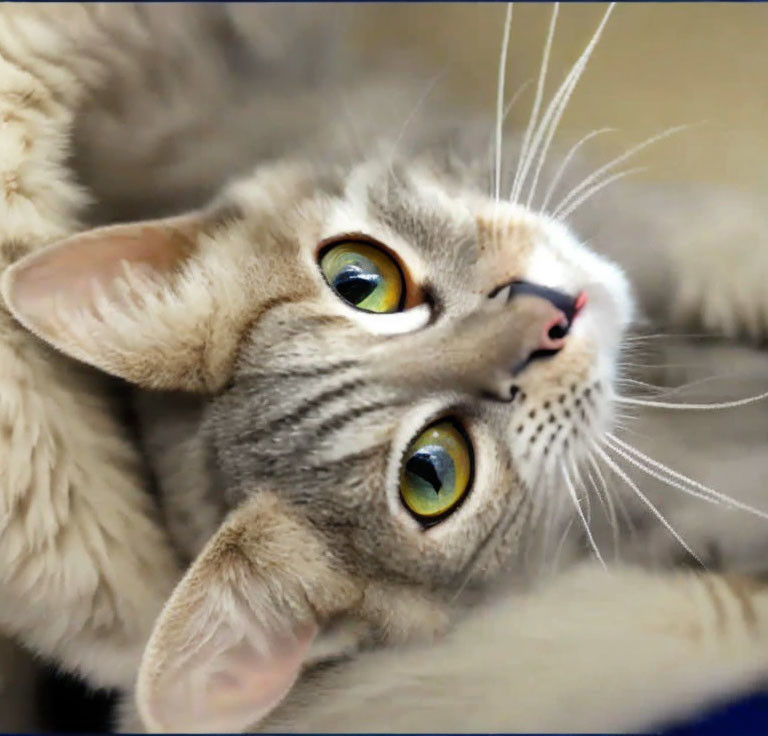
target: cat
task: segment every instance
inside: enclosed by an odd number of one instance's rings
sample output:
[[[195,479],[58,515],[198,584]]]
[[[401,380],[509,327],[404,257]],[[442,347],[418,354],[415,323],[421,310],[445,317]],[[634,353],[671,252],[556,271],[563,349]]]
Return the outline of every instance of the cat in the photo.
[[[140,49],[151,37],[153,10],[11,6],[0,17],[3,82],[15,106],[0,135],[17,149],[31,179],[6,178],[6,221],[20,224],[3,230],[3,297],[18,322],[62,354],[136,385],[141,440],[157,482],[171,538],[187,570],[152,624],[178,575],[170,545],[158,529],[137,473],[109,466],[116,499],[136,499],[119,528],[135,542],[115,545],[135,571],[120,574],[106,599],[142,612],[100,638],[104,624],[86,608],[76,637],[54,639],[39,618],[72,607],[69,600],[36,598],[58,592],[54,584],[6,587],[31,616],[4,607],[4,629],[95,682],[130,689],[137,668],[136,700],[142,723],[129,711],[124,726],[154,730],[335,729],[524,728],[641,728],[755,684],[767,671],[765,588],[756,580],[688,572],[658,573],[591,565],[536,583],[525,579],[524,552],[529,545],[587,517],[578,494],[580,468],[615,421],[619,352],[637,304],[623,271],[582,244],[564,223],[531,207],[487,194],[487,143],[469,124],[430,123],[383,146],[361,134],[364,155],[340,163],[334,142],[314,154],[287,143],[196,210],[79,232],[76,215],[86,202],[66,170],[60,140],[72,131],[73,113],[107,39],[136,30]],[[83,380],[79,395],[97,396],[96,376],[48,351],[4,315],[2,344],[27,346],[10,397],[45,365],[49,400],[58,381]],[[69,450],[78,462],[99,461],[99,440],[138,464],[118,422],[99,402],[99,422],[70,409],[57,415],[55,398],[39,405],[44,421],[66,422],[57,443],[90,429],[92,440]],[[451,674],[483,683],[493,706],[471,713],[480,696],[468,687],[465,702],[451,691]],[[52,217],[39,223],[25,210],[42,178],[59,208],[35,206]],[[425,708],[418,711],[397,672],[412,673]],[[99,529],[109,508],[100,496],[87,519]],[[195,183],[181,199],[206,199],[205,185]],[[371,115],[392,136],[389,109]],[[316,131],[308,149],[324,139],[319,119],[309,117]],[[685,287],[689,306],[710,293]],[[387,705],[380,713],[371,709],[372,691]],[[5,551],[0,558],[12,573],[17,557]],[[579,544],[564,553],[569,565],[579,559]],[[590,685],[597,675],[615,698]],[[630,673],[621,646],[633,654]],[[59,576],[63,557],[47,572]],[[573,706],[553,715],[553,703]],[[536,643],[547,632],[549,651]]]

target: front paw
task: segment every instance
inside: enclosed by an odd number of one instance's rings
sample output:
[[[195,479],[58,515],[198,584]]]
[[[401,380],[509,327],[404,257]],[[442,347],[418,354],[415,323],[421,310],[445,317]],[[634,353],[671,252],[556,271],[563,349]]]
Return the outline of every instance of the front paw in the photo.
[[[756,202],[741,196],[721,194],[700,209],[696,217],[689,220],[684,230],[684,235],[673,250],[672,257],[676,271],[678,284],[673,301],[673,317],[677,323],[702,327],[716,334],[761,343],[768,341],[768,218]]]

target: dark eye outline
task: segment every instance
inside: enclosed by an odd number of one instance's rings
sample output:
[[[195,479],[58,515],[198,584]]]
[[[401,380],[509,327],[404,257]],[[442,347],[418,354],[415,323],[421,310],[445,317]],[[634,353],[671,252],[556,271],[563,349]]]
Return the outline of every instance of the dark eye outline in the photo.
[[[475,452],[471,438],[462,421],[454,415],[447,415],[434,419],[424,426],[411,438],[402,454],[398,475],[398,481],[402,476],[402,471],[409,458],[408,451],[416,440],[433,426],[444,423],[449,423],[460,434],[464,441],[469,455],[469,476],[466,487],[457,501],[444,512],[436,516],[422,516],[413,511],[408,505],[403,497],[401,488],[398,483],[398,496],[400,503],[407,513],[419,523],[424,531],[439,524],[453,514],[462,506],[473,490],[475,477]]]
[[[360,233],[347,233],[323,240],[318,244],[316,252],[316,263],[323,279],[335,296],[349,307],[365,314],[381,315],[388,314],[397,314],[422,303],[424,299],[420,289],[416,286],[396,253],[385,245],[371,237]],[[322,260],[327,252],[338,245],[359,243],[377,249],[392,261],[396,268],[401,280],[402,291],[396,312],[381,313],[362,309],[344,299],[336,291],[333,286],[328,280],[321,266]]]

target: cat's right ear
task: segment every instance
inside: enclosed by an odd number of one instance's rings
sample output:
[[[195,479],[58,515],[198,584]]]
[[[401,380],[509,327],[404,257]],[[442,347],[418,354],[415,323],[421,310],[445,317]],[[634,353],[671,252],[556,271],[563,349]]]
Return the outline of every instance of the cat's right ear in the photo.
[[[351,579],[333,567],[327,551],[310,528],[291,515],[273,495],[263,491],[227,518],[184,576],[158,618],[144,655],[137,681],[136,700],[144,725],[152,732],[241,732],[257,724],[281,702],[294,684],[306,660],[318,630],[317,616],[346,609],[360,599],[360,591]]]
[[[81,233],[26,256],[5,271],[0,285],[5,302],[16,319],[33,333],[67,355],[144,387],[175,390],[214,390],[223,384],[244,322],[243,290],[231,282],[243,271],[225,260],[224,249],[201,250],[200,243],[210,230],[212,218],[208,213],[194,213],[165,219],[104,227]]]

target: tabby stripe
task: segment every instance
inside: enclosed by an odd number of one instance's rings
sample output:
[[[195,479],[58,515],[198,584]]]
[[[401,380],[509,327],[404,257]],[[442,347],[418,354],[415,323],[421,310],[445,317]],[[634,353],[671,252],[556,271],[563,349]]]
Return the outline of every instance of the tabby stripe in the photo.
[[[733,576],[722,576],[723,581],[730,590],[735,598],[739,602],[743,620],[749,629],[753,631],[757,629],[757,616],[753,605],[750,599],[749,590],[750,583]]]
[[[726,616],[725,608],[722,600],[718,594],[716,588],[714,581],[707,574],[701,575],[701,580],[705,588],[713,603],[716,617],[716,624],[718,632],[722,634],[725,632]]]
[[[322,392],[300,406],[295,410],[277,418],[264,427],[259,427],[248,433],[241,438],[238,444],[246,444],[264,436],[269,437],[282,428],[297,423],[304,419],[314,410],[334,400],[345,397],[352,391],[365,385],[365,381],[361,378],[357,378],[345,382],[336,387]]]
[[[315,429],[313,433],[316,437],[322,434],[340,431],[350,423],[368,414],[384,409],[403,406],[407,405],[407,402],[379,401],[352,409],[346,408],[323,422]]]
[[[246,386],[253,383],[263,382],[265,378],[277,378],[281,379],[286,378],[316,378],[323,377],[329,374],[357,366],[359,362],[352,360],[346,360],[337,362],[313,367],[306,369],[289,369],[281,371],[270,371],[262,373],[253,374],[240,378],[239,381]]]

